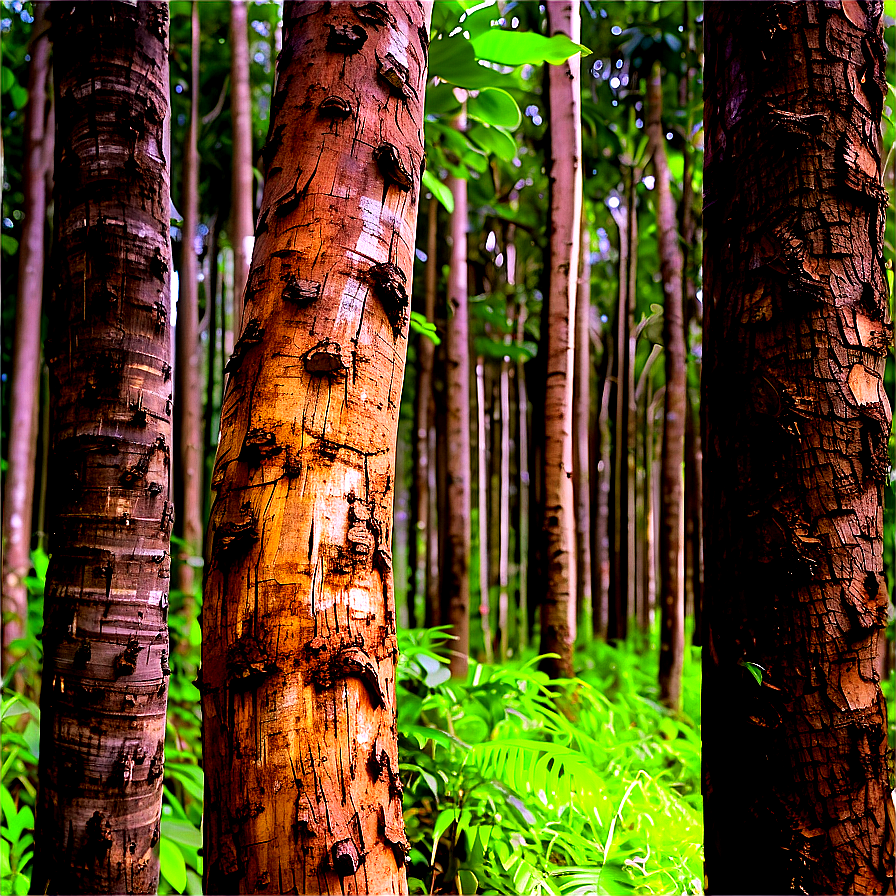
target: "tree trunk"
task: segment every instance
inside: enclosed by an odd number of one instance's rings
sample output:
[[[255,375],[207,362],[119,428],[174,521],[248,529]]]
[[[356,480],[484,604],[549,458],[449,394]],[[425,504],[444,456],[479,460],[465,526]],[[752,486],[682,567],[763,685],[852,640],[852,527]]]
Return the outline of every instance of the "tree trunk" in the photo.
[[[54,295],[47,352],[51,376],[52,475],[51,560],[46,583],[39,793],[32,892],[40,893],[153,893],[159,880],[157,859],[163,778],[168,665],[167,620],[171,507],[169,500],[171,380],[169,327],[168,12],[166,3],[59,4],[53,11],[56,103],[57,110]]]
[[[575,330],[574,443],[577,597],[579,620],[587,638],[591,637],[593,630],[590,481],[592,471],[589,448],[591,397],[591,377],[592,369],[590,347],[591,282],[590,239],[586,221],[583,214],[581,241],[582,250],[580,262],[576,301]]]
[[[467,252],[467,183],[462,179],[451,177],[448,182],[454,199],[454,209],[451,216],[451,250],[448,283],[449,316],[446,335],[447,419],[447,443],[451,448],[448,454],[444,551],[441,576],[443,622],[450,625],[454,639],[450,662],[452,677],[465,678],[467,673],[469,648],[469,571],[471,544],[470,510],[471,506],[469,335],[468,315]],[[455,125],[462,131],[465,123],[462,115]]]
[[[882,494],[887,475],[890,410],[882,378],[891,332],[883,254],[886,193],[881,184],[881,110],[886,89],[880,4],[708,3],[706,29],[706,272],[704,409],[706,623],[703,718],[707,879],[710,893],[806,893],[877,894],[894,892],[894,806],[889,782],[886,709],[875,670],[887,616],[887,588],[883,577]]]
[[[195,246],[199,223],[199,188],[198,111],[200,83],[199,76],[199,42],[200,36],[198,3],[194,0],[191,6],[191,73],[189,122],[183,161],[183,221],[182,252],[176,320],[175,390],[174,399],[180,467],[177,478],[179,489],[177,505],[181,536],[186,544],[180,547],[180,563],[178,567],[178,586],[184,596],[184,633],[188,635],[195,612],[193,558],[201,553],[202,528],[201,407],[199,364],[200,347],[198,302],[199,266]]]
[[[264,192],[242,330],[230,361],[213,485],[217,492],[209,525],[203,622],[202,710],[207,794],[205,830],[206,893],[406,893],[404,864],[408,848],[403,827],[395,725],[395,607],[391,547],[395,444],[405,359],[422,147],[422,118],[430,9],[411,2],[390,4],[309,2],[286,5]]]
[[[542,661],[542,668],[553,677],[572,677],[572,650],[576,633],[576,543],[573,486],[573,383],[574,379],[576,287],[580,241],[582,195],[580,95],[580,55],[575,55],[559,66],[549,65],[548,74],[550,119],[550,185],[551,203],[550,280],[546,306],[547,370],[545,392],[544,501],[543,535],[545,547],[546,589],[541,602],[541,654],[556,653],[559,658]],[[579,0],[566,0],[546,6],[548,35],[563,34],[578,43],[580,29]]]
[[[45,152],[48,78],[50,47],[45,17],[47,3],[36,3],[31,44],[25,130],[26,140],[24,167],[24,226],[20,245],[9,419],[10,433],[2,515],[3,558],[2,563],[2,670],[3,676],[22,653],[10,645],[27,634],[28,596],[25,578],[31,569],[32,497],[34,488],[37,434],[41,320],[46,210],[46,169],[50,160]]]
[[[243,319],[244,294],[253,252],[254,232],[254,194],[252,117],[250,88],[247,2],[243,0],[231,0],[231,105],[233,141],[232,146],[232,189],[230,233],[233,250],[233,331],[240,332]]]
[[[595,595],[595,607],[593,615],[594,636],[605,641],[608,634],[611,574],[610,531],[610,504],[613,461],[610,413],[614,364],[614,338],[608,331],[604,338],[604,356],[602,364],[603,374],[597,428],[600,458],[597,467],[597,482],[595,508],[594,538],[597,587]]]
[[[477,447],[478,549],[479,553],[479,612],[485,662],[490,663],[494,660],[491,638],[489,591],[489,537],[488,493],[489,489],[487,432],[485,400],[485,364],[483,355],[478,355],[476,361]]]
[[[656,63],[647,88],[647,128],[651,147],[654,173],[659,257],[664,296],[663,325],[665,375],[664,418],[660,470],[659,538],[660,626],[659,682],[661,702],[673,709],[679,709],[684,652],[684,576],[683,475],[685,426],[687,411],[686,380],[686,361],[682,299],[682,258],[679,248],[675,206],[672,196],[662,117],[662,79],[659,63]]]

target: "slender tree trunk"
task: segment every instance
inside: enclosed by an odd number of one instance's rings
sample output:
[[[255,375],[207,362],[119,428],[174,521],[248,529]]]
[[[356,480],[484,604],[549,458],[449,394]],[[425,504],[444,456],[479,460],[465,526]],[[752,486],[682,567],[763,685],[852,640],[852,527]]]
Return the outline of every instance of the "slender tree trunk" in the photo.
[[[424,620],[433,618],[434,608],[438,607],[438,576],[432,574],[434,560],[437,565],[437,520],[433,510],[434,490],[432,486],[435,462],[430,446],[434,429],[433,410],[433,376],[436,346],[430,339],[422,338],[418,341],[416,412],[417,423],[416,442],[417,465],[415,469],[417,506],[416,511],[418,545],[422,548],[422,562],[418,562],[418,583],[424,594]],[[436,314],[438,264],[437,260],[438,238],[438,200],[433,196],[429,203],[427,229],[427,259],[425,269],[425,314],[428,321],[434,322]],[[439,618],[437,609],[434,617]]]
[[[883,259],[886,193],[881,184],[881,115],[886,86],[880,4],[708,3],[706,27],[706,272],[704,405],[706,618],[703,725],[707,892],[881,894],[894,892],[894,805],[889,781],[886,708],[875,669],[887,615],[887,588],[883,577],[882,494],[887,475],[890,410],[882,377],[891,333]]]
[[[177,503],[181,534],[185,544],[181,549],[178,570],[178,586],[184,595],[184,629],[188,634],[195,612],[193,558],[201,553],[202,530],[201,401],[199,366],[200,349],[198,300],[199,266],[195,245],[199,223],[199,193],[198,112],[200,81],[199,76],[199,4],[194,0],[191,6],[191,73],[189,122],[183,161],[183,216],[182,255],[177,308],[174,405],[176,410],[176,427],[180,468],[177,480],[180,486]]]
[[[581,255],[577,288],[575,326],[574,443],[577,597],[579,621],[587,637],[591,638],[593,627],[590,482],[592,471],[590,459],[591,363],[590,342],[591,284],[590,238],[584,214],[582,214]]]
[[[485,380],[484,357],[480,354],[476,360],[477,434],[477,478],[478,524],[479,576],[479,612],[483,641],[485,661],[489,663],[494,661],[491,639],[489,592],[489,538],[488,491],[489,487],[487,433],[485,399]]]
[[[230,360],[213,485],[217,491],[209,525],[203,624],[202,708],[206,774],[205,887],[208,893],[406,893],[404,865],[408,849],[403,826],[395,724],[395,605],[391,547],[395,445],[408,330],[409,296],[419,191],[429,8],[413,3],[309,2],[286,5],[264,193],[241,334]]]
[[[547,575],[546,590],[541,602],[541,653],[555,653],[560,658],[543,661],[542,666],[552,677],[572,676],[572,653],[576,632],[576,545],[573,485],[573,393],[575,348],[576,288],[580,242],[582,191],[580,97],[580,55],[576,54],[561,65],[549,67],[551,223],[549,293],[547,297],[547,379],[545,385],[544,510],[543,526]],[[580,29],[579,0],[567,0],[547,5],[548,35],[564,34],[578,43]]]
[[[167,619],[170,533],[171,365],[169,328],[168,13],[167,3],[60,3],[53,11],[57,124],[54,293],[47,353],[50,370],[53,469],[50,562],[46,585],[39,792],[32,893],[153,893],[158,882],[158,844],[162,794],[168,665]]]
[[[45,150],[50,45],[46,20],[47,3],[36,3],[31,44],[25,129],[26,139],[24,170],[24,225],[20,246],[9,416],[10,433],[2,515],[3,558],[2,563],[2,671],[3,675],[22,654],[11,646],[13,642],[24,637],[27,628],[28,597],[25,579],[31,569],[32,497],[34,488],[37,434],[41,320],[46,210],[46,170],[50,160]]]
[[[231,241],[233,248],[233,330],[240,333],[245,292],[254,240],[254,190],[252,122],[250,87],[247,1],[243,0],[231,0],[231,106],[233,139],[232,157]]]
[[[469,648],[469,571],[471,544],[470,515],[471,501],[469,335],[468,315],[467,232],[468,221],[466,180],[451,177],[448,182],[454,199],[454,209],[451,216],[451,249],[448,284],[449,315],[446,338],[447,408],[447,444],[451,446],[447,459],[447,502],[446,531],[441,577],[443,617],[454,637],[450,665],[452,677],[465,678],[467,673]],[[466,126],[462,116],[455,124],[460,131]]]
[[[610,503],[613,462],[610,414],[612,391],[612,373],[614,369],[614,340],[612,334],[607,333],[604,342],[603,376],[597,426],[599,441],[599,461],[597,467],[597,487],[594,530],[595,564],[597,575],[597,585],[593,618],[594,636],[605,641],[608,634],[609,610],[611,594]]]
[[[205,394],[202,464],[203,468],[203,519],[207,519],[210,511],[212,469],[220,419],[220,404],[221,384],[219,358],[223,352],[223,314],[222,281],[218,257],[219,249],[219,220],[216,215],[210,226],[207,251],[208,275],[205,281],[208,323],[208,346]]]
[[[510,538],[512,526],[511,513],[511,415],[510,388],[510,358],[506,356],[502,359],[499,386],[500,436],[499,459],[499,499],[498,514],[499,536],[498,603],[499,660],[503,662],[508,658],[510,631],[510,598],[509,593],[510,571]],[[504,340],[509,344],[509,333]]]
[[[674,202],[672,196],[662,117],[662,79],[659,63],[656,63],[647,88],[648,119],[647,126],[653,161],[659,257],[664,296],[663,327],[666,390],[664,400],[664,420],[660,468],[659,547],[660,583],[659,601],[661,618],[659,670],[660,700],[672,709],[679,709],[684,652],[684,559],[683,484],[684,442],[687,408],[686,381],[686,361],[682,299],[682,263]]]

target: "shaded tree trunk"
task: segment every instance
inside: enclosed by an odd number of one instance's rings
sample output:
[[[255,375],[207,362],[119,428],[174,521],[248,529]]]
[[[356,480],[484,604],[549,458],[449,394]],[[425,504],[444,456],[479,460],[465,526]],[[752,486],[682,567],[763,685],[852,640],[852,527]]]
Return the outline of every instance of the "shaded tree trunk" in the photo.
[[[466,678],[469,649],[469,605],[470,595],[469,572],[471,544],[470,512],[471,504],[469,335],[468,312],[467,235],[468,218],[466,181],[452,177],[448,180],[454,201],[454,209],[451,215],[451,249],[448,282],[449,315],[446,336],[447,420],[447,444],[451,446],[447,456],[445,535],[440,578],[443,622],[450,625],[454,639],[450,662],[452,677]],[[455,124],[460,131],[466,126],[462,115]]]
[[[47,85],[50,68],[50,45],[46,20],[47,3],[36,3],[31,44],[25,129],[26,141],[24,167],[24,225],[20,246],[9,416],[10,433],[2,515],[2,675],[22,654],[11,645],[27,633],[28,595],[25,579],[31,569],[32,499],[34,490],[37,437],[41,321],[46,211],[46,172],[51,160],[46,150],[47,134]]]
[[[662,118],[662,76],[658,62],[654,67],[647,89],[648,118],[647,127],[651,148],[655,181],[658,249],[664,295],[663,328],[665,375],[664,418],[660,467],[659,546],[659,576],[660,636],[659,681],[661,702],[677,710],[680,705],[684,647],[684,558],[683,483],[684,441],[687,410],[686,369],[682,299],[682,259],[679,247],[675,207],[671,192],[670,177]]]
[[[710,893],[892,893],[894,889],[894,807],[888,773],[886,708],[875,669],[887,615],[887,590],[883,575],[882,494],[887,474],[890,409],[881,379],[891,335],[883,254],[886,193],[881,185],[881,110],[886,89],[880,3],[796,4],[708,3],[706,27],[706,272],[704,409],[706,625],[703,713],[706,871]]]
[[[582,214],[581,255],[577,288],[575,324],[575,360],[574,403],[574,444],[577,598],[579,621],[589,639],[593,631],[593,609],[592,584],[590,480],[592,473],[590,460],[591,364],[590,339],[591,287],[590,238],[584,214]]]
[[[541,601],[541,654],[558,653],[558,659],[542,660],[542,668],[553,677],[572,676],[572,653],[576,630],[576,546],[573,483],[573,383],[574,379],[576,300],[582,205],[580,59],[578,53],[562,64],[548,67],[550,155],[549,177],[551,201],[550,280],[546,306],[547,372],[545,387],[544,506],[543,530],[546,589]],[[546,6],[548,35],[564,34],[577,43],[580,31],[579,0],[566,0]]]
[[[430,8],[413,3],[308,2],[286,5],[264,192],[242,329],[230,361],[213,485],[216,495],[209,525],[203,622],[202,710],[206,776],[205,892],[406,893],[404,865],[408,849],[403,826],[395,724],[396,620],[391,548],[395,446],[408,331],[409,286],[414,250],[422,145],[422,114]],[[384,59],[392,60],[391,78],[378,77]]]
[[[52,504],[50,542],[51,560],[46,583],[39,792],[32,891],[38,893],[153,893],[159,880],[157,859],[163,778],[168,665],[167,620],[170,534],[171,366],[169,325],[168,10],[166,3],[59,3],[52,9],[57,123],[54,291],[47,355],[51,374]]]
[[[594,597],[593,630],[595,638],[605,640],[608,634],[611,576],[610,527],[611,512],[611,484],[613,476],[613,460],[610,416],[613,372],[615,365],[613,335],[606,332],[604,339],[604,356],[602,366],[603,371],[597,427],[597,435],[599,442],[599,460],[597,465],[594,522],[594,569],[597,588],[593,590]]]
[[[233,251],[233,330],[240,333],[245,289],[248,277],[254,238],[254,195],[252,117],[250,88],[247,1],[243,0],[231,0],[231,106],[233,139],[232,148],[232,188],[230,234]]]
[[[185,543],[179,551],[178,586],[184,595],[184,631],[188,635],[195,613],[193,557],[201,554],[202,526],[202,493],[203,481],[201,459],[202,423],[199,360],[200,351],[199,328],[199,264],[195,246],[199,223],[199,193],[198,112],[200,81],[199,76],[199,46],[200,36],[198,2],[194,0],[191,6],[191,70],[189,122],[183,161],[183,225],[181,266],[177,307],[174,403],[179,465],[176,480],[179,486],[177,503],[180,533]]]
[[[489,591],[489,526],[488,503],[489,482],[488,467],[488,445],[485,400],[485,361],[483,355],[478,355],[476,361],[477,450],[478,547],[479,553],[479,612],[485,662],[490,663],[494,660],[491,638]]]

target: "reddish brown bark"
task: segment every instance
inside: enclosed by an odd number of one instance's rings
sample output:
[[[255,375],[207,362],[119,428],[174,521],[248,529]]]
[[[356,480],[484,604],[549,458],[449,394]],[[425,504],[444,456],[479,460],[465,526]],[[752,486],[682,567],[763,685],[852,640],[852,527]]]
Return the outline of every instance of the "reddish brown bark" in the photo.
[[[675,205],[671,194],[670,177],[662,118],[662,77],[658,62],[647,86],[647,125],[655,177],[655,194],[659,259],[664,296],[663,329],[665,371],[664,420],[660,466],[659,548],[659,570],[660,642],[659,671],[660,700],[673,709],[679,708],[684,652],[684,574],[683,475],[685,427],[687,411],[686,380],[686,363],[682,298],[682,257],[679,248]]]
[[[170,206],[166,136],[168,115],[167,3],[54,3],[53,14],[57,131],[54,290],[47,354],[51,374],[52,512],[45,606],[39,793],[32,892],[40,893],[153,893],[157,885],[168,667],[169,493],[171,382],[169,326]]]
[[[423,154],[422,121],[430,9],[417,3],[306,2],[285,5],[284,36],[266,156],[268,163],[242,331],[231,358],[213,483],[216,493],[208,531],[201,676],[207,795],[205,825],[206,893],[406,893],[404,836],[395,724],[395,610],[391,542],[395,444],[407,341],[410,285]]]
[[[559,658],[542,661],[542,667],[553,677],[572,676],[572,651],[576,633],[576,547],[573,484],[573,385],[574,375],[576,286],[580,245],[581,209],[582,199],[580,89],[580,54],[576,54],[559,66],[548,67],[551,160],[549,170],[551,199],[550,278],[546,307],[547,375],[545,386],[544,505],[543,528],[546,590],[541,599],[541,654],[557,654]],[[547,26],[549,35],[564,34],[578,44],[580,28],[578,0],[565,0],[547,5]]]
[[[706,274],[704,403],[706,624],[703,721],[706,858],[708,893],[894,893],[894,806],[889,782],[886,711],[875,667],[886,621],[887,589],[883,576],[882,507],[891,412],[881,379],[891,335],[883,254],[886,193],[881,184],[881,112],[886,89],[880,3],[715,3],[706,5]]]
[[[233,267],[233,330],[240,332],[244,295],[252,254],[254,234],[254,190],[252,120],[249,67],[247,0],[231,0],[231,104],[232,126],[232,187],[230,233],[234,256]]]
[[[451,625],[451,633],[454,637],[450,662],[453,677],[465,678],[468,670],[471,530],[470,517],[471,501],[469,335],[468,312],[467,236],[468,218],[466,181],[451,177],[448,182],[455,202],[451,217],[451,249],[448,282],[449,315],[446,333],[447,422],[446,443],[451,446],[447,456],[447,475],[445,533],[440,580],[443,622]],[[461,117],[456,125],[460,130],[466,125]]]
[[[10,439],[4,485],[2,528],[2,674],[6,673],[22,652],[12,649],[11,643],[25,636],[28,611],[28,596],[25,581],[31,566],[30,555],[32,528],[32,495],[34,488],[37,438],[38,390],[46,208],[46,172],[51,160],[46,150],[47,132],[47,86],[50,46],[46,21],[46,3],[36,3],[28,84],[29,102],[25,112],[24,226],[20,242],[19,267],[9,409]]]

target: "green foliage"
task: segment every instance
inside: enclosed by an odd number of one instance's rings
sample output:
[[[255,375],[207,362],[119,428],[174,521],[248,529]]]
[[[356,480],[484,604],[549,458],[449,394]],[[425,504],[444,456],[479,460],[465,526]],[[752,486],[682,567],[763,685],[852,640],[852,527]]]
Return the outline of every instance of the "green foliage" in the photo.
[[[578,659],[585,667],[579,680],[553,683],[534,667],[535,662],[474,666],[467,684],[449,680],[439,649],[437,629],[402,632],[398,685],[399,729],[406,826],[412,846],[409,873],[411,892],[587,894],[592,893],[700,893],[702,850],[701,800],[699,790],[700,745],[698,723],[685,714],[675,718],[655,702],[655,676],[641,654],[630,647],[594,646]],[[690,661],[685,686],[687,708],[698,706],[699,667]]]

